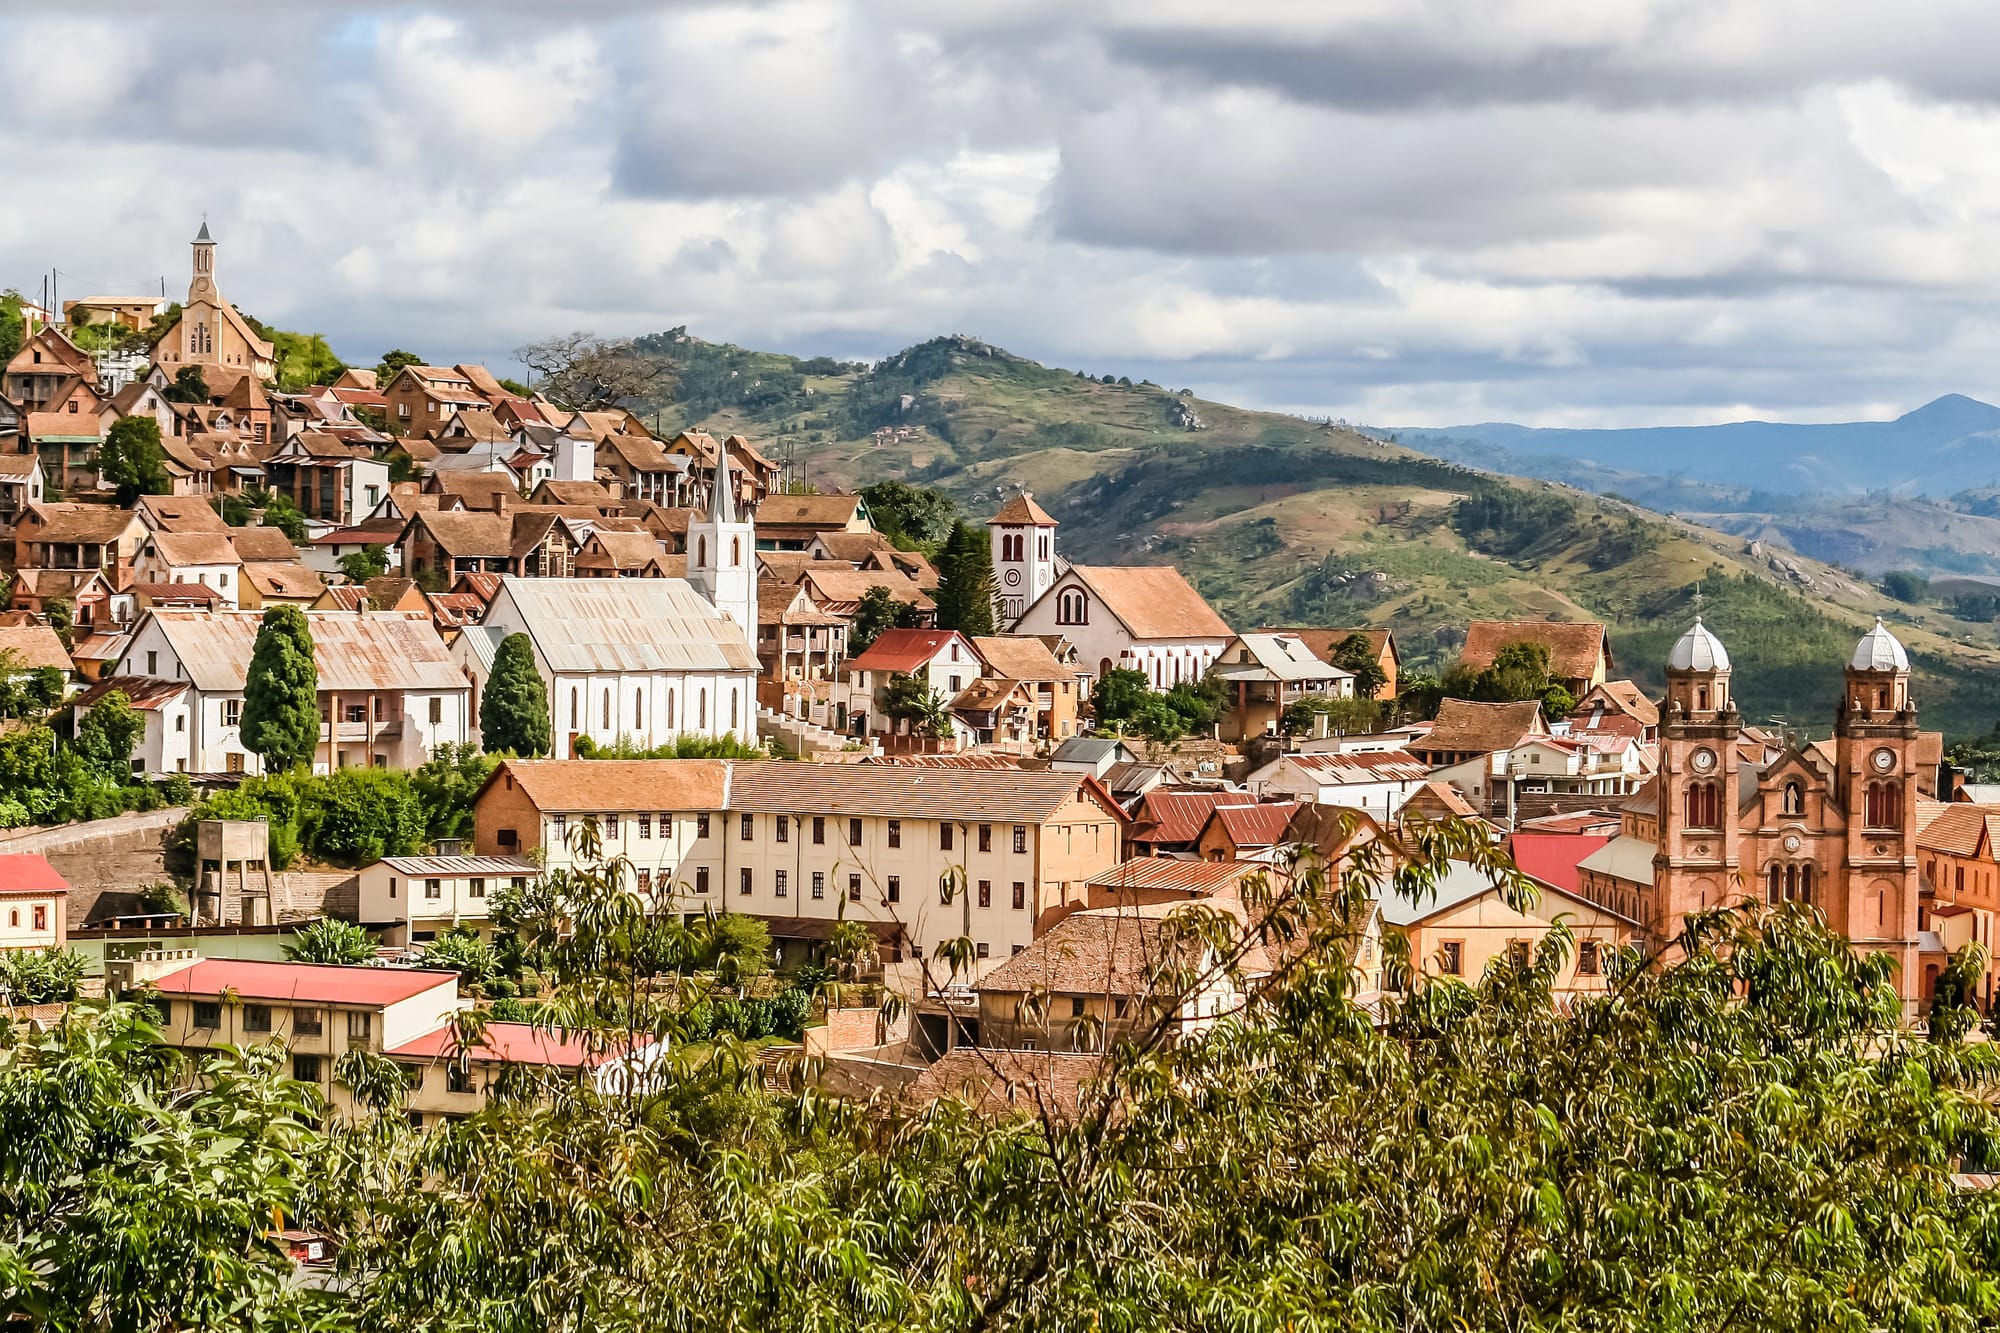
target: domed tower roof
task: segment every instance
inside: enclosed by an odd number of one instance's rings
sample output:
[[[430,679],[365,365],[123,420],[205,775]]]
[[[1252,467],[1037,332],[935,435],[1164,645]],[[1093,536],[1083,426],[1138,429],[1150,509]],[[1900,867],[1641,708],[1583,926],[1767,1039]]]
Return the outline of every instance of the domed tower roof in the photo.
[[[1698,615],[1695,624],[1672,646],[1667,665],[1669,670],[1710,672],[1728,671],[1730,667],[1729,655],[1720,640],[1706,628]]]
[[[1907,671],[1911,668],[1907,653],[1902,644],[1878,617],[1873,628],[1861,637],[1848,664],[1851,670],[1864,671]]]

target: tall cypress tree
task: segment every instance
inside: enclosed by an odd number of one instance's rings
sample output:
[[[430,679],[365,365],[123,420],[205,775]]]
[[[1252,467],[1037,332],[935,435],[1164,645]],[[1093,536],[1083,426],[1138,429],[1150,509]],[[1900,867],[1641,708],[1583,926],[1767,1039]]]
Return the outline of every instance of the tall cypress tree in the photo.
[[[969,523],[962,521],[955,523],[940,557],[940,585],[935,596],[937,623],[940,628],[954,629],[969,636],[990,635],[995,632],[993,608],[997,585],[992,567],[989,534]]]
[[[551,720],[545,684],[535,664],[532,643],[526,633],[513,633],[504,638],[495,654],[493,672],[486,684],[480,703],[480,724],[483,748],[489,753],[505,751],[524,757],[546,755],[551,749]]]
[[[310,762],[317,746],[321,721],[317,704],[317,677],[313,645],[307,620],[302,611],[290,605],[267,608],[256,638],[246,680],[241,732],[245,746],[262,757],[268,773],[281,773]]]

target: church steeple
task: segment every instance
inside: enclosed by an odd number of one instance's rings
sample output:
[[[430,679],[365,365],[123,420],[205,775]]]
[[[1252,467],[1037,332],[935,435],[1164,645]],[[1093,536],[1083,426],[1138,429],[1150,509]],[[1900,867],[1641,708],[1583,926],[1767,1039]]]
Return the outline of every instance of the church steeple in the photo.
[[[200,230],[192,243],[192,261],[188,305],[215,300],[214,254],[215,244],[204,217]]]
[[[757,647],[757,595],[754,521],[737,519],[733,476],[726,452],[718,460],[706,516],[688,524],[688,581],[706,600],[739,625],[753,654]]]

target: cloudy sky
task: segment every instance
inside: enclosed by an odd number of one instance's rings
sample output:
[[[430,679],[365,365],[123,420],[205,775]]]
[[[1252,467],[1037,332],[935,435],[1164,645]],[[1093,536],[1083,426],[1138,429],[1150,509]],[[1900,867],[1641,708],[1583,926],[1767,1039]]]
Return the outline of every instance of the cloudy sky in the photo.
[[[219,240],[223,291],[259,319],[325,335],[351,360],[403,345],[435,359],[504,359],[521,341],[577,327],[630,335],[686,323],[699,336],[803,353],[873,357],[940,332],[970,332],[1054,365],[1149,377],[1232,401],[1381,423],[1635,424],[1761,416],[1816,420],[1892,415],[1949,390],[2000,399],[2000,8],[1985,0],[1299,0],[917,0],[685,3],[489,0],[383,7],[318,0],[154,6],[133,0],[0,17],[0,131],[13,199],[0,214],[0,281],[33,293],[53,268],[65,297],[128,289],[185,292],[188,240],[205,213]]]

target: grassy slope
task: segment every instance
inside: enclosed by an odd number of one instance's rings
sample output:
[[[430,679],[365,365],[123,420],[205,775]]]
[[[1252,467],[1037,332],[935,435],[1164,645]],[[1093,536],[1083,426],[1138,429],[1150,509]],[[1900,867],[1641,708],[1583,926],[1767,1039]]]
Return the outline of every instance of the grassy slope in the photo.
[[[755,410],[725,407],[682,421],[794,447],[820,486],[854,486],[894,476],[946,488],[981,514],[1020,484],[1032,487],[1062,521],[1063,552],[1078,561],[1174,562],[1233,623],[1295,622],[1392,624],[1413,660],[1448,664],[1465,621],[1479,617],[1540,616],[1608,621],[1621,671],[1656,687],[1666,649],[1692,615],[1695,584],[1702,584],[1707,617],[1737,655],[1737,692],[1750,714],[1823,731],[1830,723],[1844,656],[1875,613],[1893,613],[1918,662],[1917,696],[1928,723],[1957,735],[1984,732],[2000,714],[2000,656],[1990,643],[1953,642],[1969,628],[1929,611],[1915,616],[1831,567],[1792,557],[1809,588],[1747,552],[1745,541],[1546,482],[1504,483],[1568,497],[1580,515],[1571,533],[1507,562],[1474,551],[1449,522],[1458,497],[1493,480],[1357,434],[1293,418],[1182,398],[1149,386],[1102,385],[964,340],[940,340],[904,418],[930,422],[907,440],[878,443],[841,405],[872,387],[862,374],[813,376],[811,395]],[[1206,429],[1189,432],[1170,423],[1176,401],[1193,407]],[[787,357],[752,362],[779,370]]]

